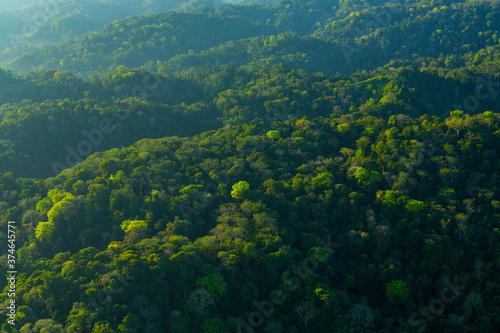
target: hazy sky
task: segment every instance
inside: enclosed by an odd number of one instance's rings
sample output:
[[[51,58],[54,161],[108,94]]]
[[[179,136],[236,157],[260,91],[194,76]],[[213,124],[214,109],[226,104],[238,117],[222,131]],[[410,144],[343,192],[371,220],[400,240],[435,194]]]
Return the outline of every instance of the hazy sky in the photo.
[[[13,9],[15,9],[20,8],[34,1],[32,0],[0,0],[0,10]]]
[[[35,0],[0,0],[0,10],[17,9],[25,6],[29,4]]]

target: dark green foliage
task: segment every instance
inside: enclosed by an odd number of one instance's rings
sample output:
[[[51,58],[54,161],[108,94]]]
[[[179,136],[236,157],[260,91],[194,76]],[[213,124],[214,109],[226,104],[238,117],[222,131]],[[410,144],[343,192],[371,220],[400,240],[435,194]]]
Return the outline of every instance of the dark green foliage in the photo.
[[[277,5],[195,7],[206,3],[200,0],[178,5],[193,11],[147,15],[114,22],[97,32],[73,41],[27,53],[10,64],[43,69],[18,78],[3,70],[0,73],[0,249],[8,249],[7,221],[16,221],[17,326],[2,324],[2,332],[237,332],[249,327],[259,332],[399,332],[399,331],[494,332],[500,327],[498,268],[500,254],[500,114],[498,108],[500,49],[498,45],[498,10],[496,2],[407,1],[400,4],[385,4],[379,1],[281,1]],[[356,45],[360,30],[388,10],[389,22],[360,31],[366,46],[353,54],[350,63],[338,45]],[[2,305],[9,300],[6,279],[0,279]],[[2,252],[2,271],[7,271],[6,253]],[[6,311],[0,311],[0,319],[5,323]]]

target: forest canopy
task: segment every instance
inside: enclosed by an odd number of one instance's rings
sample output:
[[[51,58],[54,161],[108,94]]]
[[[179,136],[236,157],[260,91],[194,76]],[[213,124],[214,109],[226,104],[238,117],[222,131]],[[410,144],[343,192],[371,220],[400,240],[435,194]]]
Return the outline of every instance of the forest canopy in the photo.
[[[23,45],[0,52],[0,264],[7,277],[0,279],[0,331],[16,333],[237,332],[497,332],[500,327],[500,197],[500,82],[499,7],[496,1],[407,0],[398,2],[317,0],[243,1],[239,4],[222,1],[91,1],[62,2],[56,13],[35,31],[23,34]],[[37,7],[33,4],[23,8],[0,11],[0,18],[31,14]],[[102,11],[101,17],[93,19],[92,11]]]

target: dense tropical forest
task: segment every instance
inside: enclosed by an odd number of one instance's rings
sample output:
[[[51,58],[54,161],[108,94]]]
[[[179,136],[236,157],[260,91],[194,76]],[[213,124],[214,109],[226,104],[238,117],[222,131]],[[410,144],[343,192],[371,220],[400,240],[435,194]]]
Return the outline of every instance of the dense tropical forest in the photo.
[[[0,5],[0,189],[0,304],[1,333],[135,333],[330,332],[498,332],[500,327],[500,4],[497,0],[375,0],[187,1],[43,0]],[[43,6],[42,19],[35,19]]]

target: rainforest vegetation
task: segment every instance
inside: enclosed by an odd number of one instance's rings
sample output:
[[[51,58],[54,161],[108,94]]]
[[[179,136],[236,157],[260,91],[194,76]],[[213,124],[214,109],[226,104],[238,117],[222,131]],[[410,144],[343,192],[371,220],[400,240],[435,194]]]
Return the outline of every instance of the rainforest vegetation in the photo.
[[[29,33],[16,33],[19,43],[0,50],[0,260],[4,277],[0,281],[0,332],[28,333],[355,332],[497,332],[500,328],[500,9],[499,1],[404,0],[388,2],[376,0],[300,0],[227,2],[223,1],[92,1],[58,1],[57,12]],[[17,22],[16,15],[31,15],[36,2],[25,7],[0,11],[0,15]],[[84,12],[102,8],[121,8],[95,19]],[[15,297],[11,285],[9,256],[15,256]],[[15,299],[15,326],[8,308]],[[15,222],[15,239],[7,235]]]

